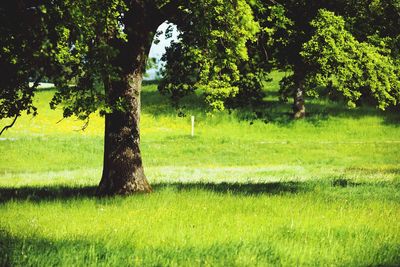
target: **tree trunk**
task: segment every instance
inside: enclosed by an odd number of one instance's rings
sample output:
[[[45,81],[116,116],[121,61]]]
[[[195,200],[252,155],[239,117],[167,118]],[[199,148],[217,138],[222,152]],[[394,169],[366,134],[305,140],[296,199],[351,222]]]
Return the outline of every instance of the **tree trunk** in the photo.
[[[112,92],[115,96],[121,93],[128,102],[128,107],[126,111],[114,111],[113,113],[106,115],[105,124],[104,157],[102,178],[98,190],[99,195],[111,195],[116,194],[125,195],[140,192],[151,192],[152,190],[145,176],[142,161],[141,154],[139,146],[140,142],[140,132],[139,128],[140,114],[140,93],[142,78],[142,74],[139,70],[124,77],[123,82],[118,84],[114,83],[112,87]]]
[[[306,115],[305,103],[304,94],[305,93],[304,82],[305,77],[304,72],[305,66],[302,64],[300,64],[294,67],[294,74],[295,90],[293,93],[293,101],[294,99],[293,108],[293,113],[294,119],[301,119],[305,117]]]
[[[305,117],[306,113],[305,107],[304,92],[304,88],[302,84],[303,83],[299,83],[294,93],[294,101],[293,108],[294,118],[296,119],[300,119]]]
[[[118,51],[118,55],[111,64],[119,69],[120,75],[120,79],[106,83],[105,85],[108,102],[113,106],[123,105],[123,109],[116,109],[110,114],[106,114],[105,125],[104,150],[104,157],[102,178],[99,185],[98,190],[98,195],[125,195],[142,192],[143,193],[151,192],[152,189],[145,177],[139,145],[140,143],[140,132],[139,128],[140,116],[140,95],[143,72],[144,73],[147,56],[149,52],[154,34],[160,22],[155,15],[149,12],[143,1],[131,1],[132,5],[130,11],[125,14],[124,20],[125,30],[127,34],[128,41],[113,40],[113,46]]]

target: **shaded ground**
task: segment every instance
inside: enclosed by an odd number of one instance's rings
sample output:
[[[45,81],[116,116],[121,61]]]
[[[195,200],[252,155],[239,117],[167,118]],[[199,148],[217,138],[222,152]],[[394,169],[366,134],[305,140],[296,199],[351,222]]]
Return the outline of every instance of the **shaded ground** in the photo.
[[[286,182],[250,183],[242,183],[238,182],[234,183],[223,182],[219,183],[201,182],[157,183],[153,183],[154,194],[157,194],[157,191],[170,190],[177,192],[206,191],[219,194],[241,195],[246,196],[269,195],[296,194],[310,192],[317,190],[321,190],[328,191],[336,187],[342,188],[359,186],[364,188],[373,187],[392,187],[400,189],[400,184],[391,182],[371,183],[365,183],[351,181],[346,179],[337,178],[329,181],[319,181],[297,182],[292,181]],[[51,201],[61,201],[70,199],[89,198],[103,199],[96,195],[96,186],[71,186],[55,185],[53,186],[44,186],[40,187],[34,186],[12,187],[0,187],[0,203],[5,203],[11,201],[26,201],[30,202]]]

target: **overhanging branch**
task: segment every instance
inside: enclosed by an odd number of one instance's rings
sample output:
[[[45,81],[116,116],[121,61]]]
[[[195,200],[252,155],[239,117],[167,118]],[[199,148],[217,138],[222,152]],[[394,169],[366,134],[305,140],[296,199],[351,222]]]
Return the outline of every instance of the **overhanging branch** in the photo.
[[[2,135],[4,131],[10,128],[14,125],[16,121],[19,116],[19,113],[18,116],[17,114],[11,124],[4,126],[0,133],[0,137]]]
[[[9,128],[13,127],[13,126],[20,115],[21,114],[16,114],[11,124],[4,126],[0,132],[0,136],[2,135],[4,131],[8,130]],[[29,86],[28,84],[29,89],[34,89],[39,85],[40,81],[43,77],[42,75],[38,77],[30,88]]]

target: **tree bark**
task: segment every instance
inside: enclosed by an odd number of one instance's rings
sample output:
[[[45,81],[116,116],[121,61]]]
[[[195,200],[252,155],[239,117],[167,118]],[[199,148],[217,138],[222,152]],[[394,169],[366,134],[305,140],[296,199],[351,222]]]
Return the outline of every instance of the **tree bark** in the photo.
[[[303,69],[306,67],[301,64],[299,64],[299,65],[295,67],[294,72],[295,91],[293,93],[293,113],[294,119],[301,119],[305,117],[306,115],[305,101],[304,94],[305,94],[304,81],[305,77]]]
[[[100,195],[111,195],[115,194],[124,195],[140,192],[151,192],[152,190],[145,176],[143,166],[140,149],[140,131],[139,127],[140,117],[140,93],[142,78],[142,74],[139,70],[135,72],[127,75],[119,85],[113,84],[111,92],[115,96],[121,93],[124,99],[128,101],[128,107],[126,111],[116,111],[106,115],[105,124],[104,151],[103,174],[98,190]]]
[[[304,96],[304,88],[301,82],[296,86],[296,88],[294,94],[293,115],[295,120],[296,119],[301,119],[305,117],[306,115],[305,103]]]
[[[107,114],[105,120],[104,153],[104,157],[102,178],[99,185],[98,190],[98,195],[126,195],[136,193],[144,193],[151,192],[152,189],[147,180],[144,172],[140,148],[140,131],[139,127],[140,117],[140,97],[142,78],[147,58],[157,26],[162,22],[160,17],[153,13],[157,10],[146,7],[144,1],[132,1],[131,11],[127,12],[124,19],[125,31],[128,37],[128,41],[113,40],[113,46],[118,51],[118,55],[111,64],[119,69],[120,75],[120,79],[109,82],[105,84],[108,101],[112,106],[118,106],[118,103],[122,103],[123,109],[115,109],[111,114]]]

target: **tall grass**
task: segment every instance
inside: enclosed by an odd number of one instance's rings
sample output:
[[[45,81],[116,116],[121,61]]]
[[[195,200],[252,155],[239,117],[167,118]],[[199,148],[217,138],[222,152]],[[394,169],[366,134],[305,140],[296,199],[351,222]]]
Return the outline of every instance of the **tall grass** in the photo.
[[[0,223],[2,227],[0,246],[3,264],[26,266],[36,265],[94,265],[114,266],[125,265],[176,265],[183,266],[216,265],[220,266],[235,265],[337,265],[356,266],[398,264],[400,259],[399,188],[387,184],[373,185],[369,184],[343,185],[317,182],[293,183],[240,184],[156,184],[154,194],[124,198],[98,199],[91,197],[91,189],[30,188],[18,189],[17,193],[3,190]]]

